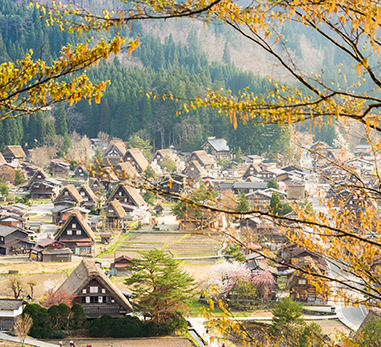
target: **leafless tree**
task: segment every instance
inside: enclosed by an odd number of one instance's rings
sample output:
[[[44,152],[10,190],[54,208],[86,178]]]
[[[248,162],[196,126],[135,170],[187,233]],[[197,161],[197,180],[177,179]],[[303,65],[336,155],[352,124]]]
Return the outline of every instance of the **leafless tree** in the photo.
[[[67,125],[69,134],[76,131],[84,124],[84,120],[82,115],[74,110],[76,109],[72,107],[71,107],[67,109],[66,117]]]
[[[15,322],[14,329],[21,342],[22,346],[24,346],[25,340],[30,330],[33,325],[33,320],[30,315],[26,314],[17,317]]]
[[[53,159],[56,155],[56,150],[55,148],[50,146],[44,145],[44,146],[36,148],[35,148],[31,154],[31,162],[39,167],[44,168],[46,168],[50,163],[51,159]]]
[[[24,286],[20,278],[18,277],[12,277],[9,279],[8,286],[12,291],[15,299],[18,299],[24,291]]]
[[[27,283],[30,288],[30,294],[33,299],[34,296],[34,286],[36,286],[36,283],[32,282],[34,281],[30,281]]]

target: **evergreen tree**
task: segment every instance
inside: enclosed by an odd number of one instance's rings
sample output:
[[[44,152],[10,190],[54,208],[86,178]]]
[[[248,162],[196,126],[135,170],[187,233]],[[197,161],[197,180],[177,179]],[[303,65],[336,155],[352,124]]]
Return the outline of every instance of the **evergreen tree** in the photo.
[[[270,188],[279,189],[279,186],[277,182],[273,177],[272,179],[268,181],[267,186],[267,188]]]
[[[250,209],[249,201],[244,193],[239,192],[237,205],[236,206],[236,211],[241,212],[248,212]]]
[[[226,40],[224,48],[223,55],[222,59],[225,64],[227,64],[231,63],[231,58],[228,44],[228,40],[227,42]]]
[[[63,103],[60,103],[56,111],[55,116],[55,131],[56,135],[60,135],[63,136],[65,142],[65,146],[67,149],[70,145],[70,140],[69,140],[67,124],[66,119],[66,113],[65,108]]]
[[[167,324],[177,320],[179,315],[186,311],[188,302],[192,297],[195,286],[195,282],[193,278],[179,268],[180,264],[170,256],[165,254],[163,250],[154,249],[147,252],[140,252],[142,259],[133,259],[127,266],[127,270],[131,271],[132,275],[125,280],[126,285],[132,286],[132,298],[139,303],[139,309],[142,313],[150,316],[159,326]]]

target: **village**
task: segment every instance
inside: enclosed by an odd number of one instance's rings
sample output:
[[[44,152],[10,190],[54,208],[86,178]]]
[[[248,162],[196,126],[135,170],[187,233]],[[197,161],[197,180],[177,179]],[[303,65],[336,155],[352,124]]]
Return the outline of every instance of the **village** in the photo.
[[[258,314],[249,303],[256,300],[274,302],[287,295],[304,305],[311,317],[319,316],[325,334],[335,341],[335,330],[347,333],[350,329],[357,330],[366,316],[366,310],[348,316],[345,307],[333,303],[330,291],[322,295],[303,273],[289,266],[295,264],[309,273],[334,276],[332,267],[322,256],[291,243],[283,231],[285,227],[290,230],[300,228],[293,221],[280,225],[269,218],[256,214],[238,214],[252,210],[276,212],[282,216],[296,218],[295,206],[301,203],[310,205],[313,210],[325,212],[324,201],[328,201],[337,212],[359,217],[365,202],[347,184],[360,178],[370,186],[378,183],[372,180],[376,162],[368,146],[357,146],[353,154],[329,146],[323,142],[317,142],[300,152],[299,164],[282,166],[274,160],[254,155],[233,156],[225,140],[211,137],[206,140],[201,149],[193,152],[178,152],[173,148],[157,150],[149,163],[139,148],[127,148],[123,142],[102,143],[101,139],[92,139],[92,151],[102,151],[101,163],[78,163],[74,165],[63,158],[55,158],[45,167],[37,167],[20,146],[8,146],[0,157],[0,176],[9,188],[10,195],[4,193],[0,213],[0,264],[9,271],[0,275],[0,329],[5,330],[12,329],[16,319],[27,302],[37,301],[49,291],[71,293],[75,303],[82,305],[87,319],[99,318],[106,313],[118,318],[132,313],[131,293],[122,280],[131,275],[125,268],[131,259],[141,257],[140,251],[160,249],[182,263],[183,269],[193,275],[200,290],[207,288],[211,280],[219,280],[222,288],[228,286],[214,274],[221,262],[233,264],[238,257],[250,276],[271,275],[273,283],[267,292],[248,297],[221,290],[233,300],[242,301],[240,310],[260,319],[269,319],[268,310],[260,310]],[[196,190],[207,192],[209,201],[202,201],[206,208],[191,207],[181,200],[182,196],[191,197]],[[195,331],[196,340],[206,344],[205,328],[202,324]],[[276,265],[260,253],[268,248],[280,259]],[[240,271],[238,266],[222,276],[231,276],[230,282],[240,280],[234,273]],[[232,229],[242,243],[237,249],[229,234]],[[12,179],[21,174],[25,178],[20,185],[13,185]],[[370,198],[365,203],[377,210],[377,201]],[[192,317],[201,317],[201,313],[194,310],[188,316],[190,323]],[[327,319],[331,319],[329,330],[324,330]]]

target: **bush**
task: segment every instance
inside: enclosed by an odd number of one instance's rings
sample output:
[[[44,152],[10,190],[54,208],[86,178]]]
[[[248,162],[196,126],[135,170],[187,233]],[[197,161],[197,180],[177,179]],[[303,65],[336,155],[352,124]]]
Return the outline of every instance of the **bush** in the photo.
[[[43,307],[37,304],[27,304],[22,315],[27,314],[33,319],[33,325],[29,333],[30,336],[37,338],[49,338],[53,331],[50,318],[47,310]]]
[[[72,318],[70,322],[70,328],[73,329],[78,329],[83,328],[84,324],[85,326],[86,318],[83,307],[79,303],[75,303],[72,307],[71,309],[72,313]]]
[[[64,331],[53,331],[50,336],[50,338],[55,339],[61,339],[65,338],[66,335]]]
[[[143,329],[143,324],[137,317],[133,317],[127,316],[126,317],[119,319],[114,319],[113,324],[111,330],[111,334],[113,338],[139,337],[143,334],[142,327]]]
[[[111,336],[110,332],[113,324],[113,318],[108,314],[104,314],[99,318],[94,320],[90,327],[89,332],[90,336],[95,337],[107,337]]]

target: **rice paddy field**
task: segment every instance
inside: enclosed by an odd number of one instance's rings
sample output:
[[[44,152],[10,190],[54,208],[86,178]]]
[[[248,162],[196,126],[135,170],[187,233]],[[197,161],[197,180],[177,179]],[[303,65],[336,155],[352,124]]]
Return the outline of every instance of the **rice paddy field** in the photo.
[[[133,232],[128,235],[118,247],[115,252],[115,255],[107,254],[99,258],[102,260],[110,259],[110,257],[117,257],[124,255],[134,258],[140,258],[141,256],[137,251],[148,251],[155,248],[160,248],[171,254],[175,258],[199,258],[197,259],[183,259],[185,264],[192,264],[209,265],[214,263],[216,259],[201,259],[205,257],[217,256],[218,250],[222,248],[222,242],[217,235],[213,238],[198,233],[182,232],[152,232],[148,231],[146,232]]]

